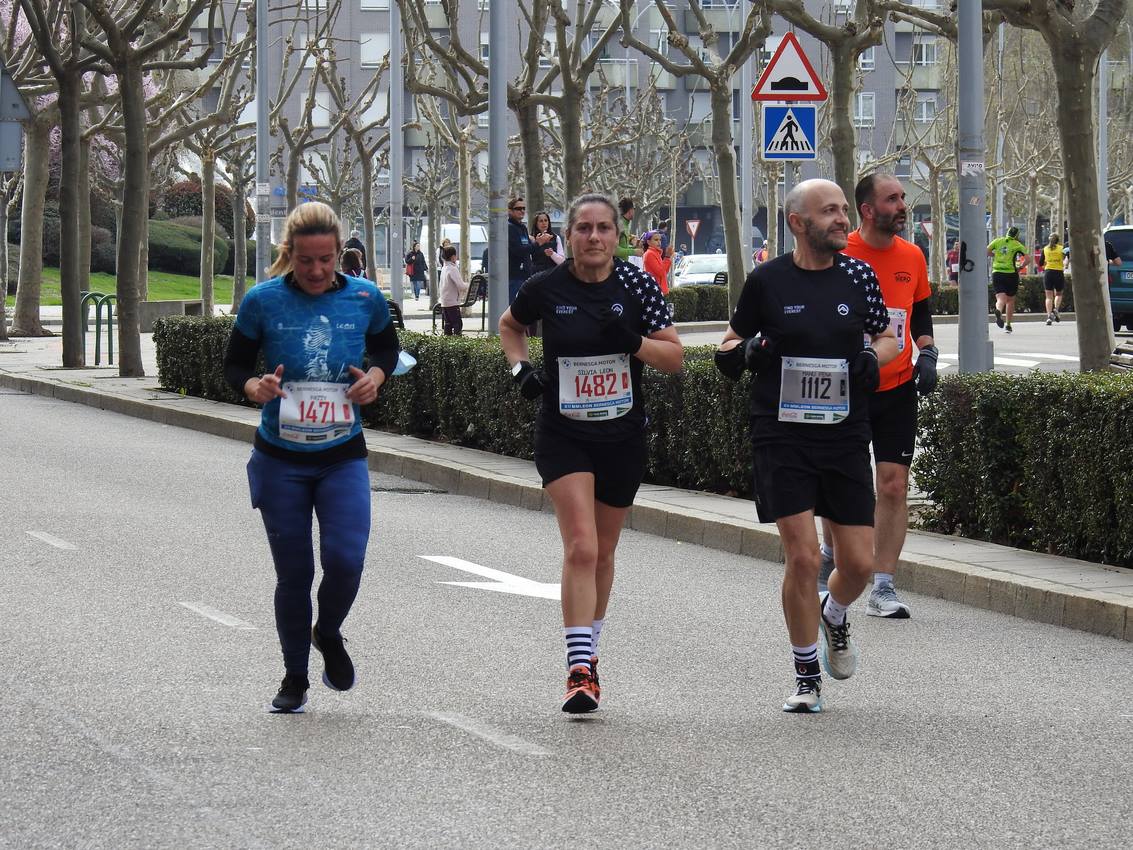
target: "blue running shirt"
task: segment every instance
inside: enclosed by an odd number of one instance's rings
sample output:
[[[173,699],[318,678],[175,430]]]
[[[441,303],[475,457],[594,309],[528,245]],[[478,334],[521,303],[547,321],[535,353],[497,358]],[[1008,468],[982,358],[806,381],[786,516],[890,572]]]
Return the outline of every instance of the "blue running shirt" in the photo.
[[[279,276],[252,287],[241,303],[235,326],[244,336],[259,342],[269,371],[273,371],[281,363],[284,367],[282,382],[299,381],[351,384],[350,365],[362,368],[366,336],[381,333],[391,321],[385,298],[374,284],[357,278],[339,277],[346,286],[311,297]],[[280,437],[279,424],[280,399],[276,398],[263,407],[258,433],[271,444],[290,451],[307,452],[321,451],[344,443],[361,432],[359,405],[354,405],[353,423],[348,433],[312,445],[288,440]]]

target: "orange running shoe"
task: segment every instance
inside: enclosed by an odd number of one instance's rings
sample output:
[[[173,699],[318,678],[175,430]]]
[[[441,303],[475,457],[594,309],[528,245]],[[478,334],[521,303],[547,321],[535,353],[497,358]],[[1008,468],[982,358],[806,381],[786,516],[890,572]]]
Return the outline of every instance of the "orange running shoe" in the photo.
[[[567,691],[562,704],[562,711],[571,714],[592,712],[597,709],[599,704],[599,695],[593,675],[588,667],[576,666],[570,670],[567,682]]]
[[[598,672],[598,656],[591,656],[590,661],[591,671],[593,679],[593,686],[596,698],[600,698],[601,691],[600,686]]]

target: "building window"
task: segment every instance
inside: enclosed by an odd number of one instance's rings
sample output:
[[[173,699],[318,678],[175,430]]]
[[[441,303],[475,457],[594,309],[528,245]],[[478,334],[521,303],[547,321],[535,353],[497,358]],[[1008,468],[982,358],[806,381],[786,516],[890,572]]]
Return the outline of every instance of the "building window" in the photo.
[[[930,123],[934,120],[936,113],[936,100],[934,96],[928,96],[917,100],[914,107],[914,121],[918,123]]]
[[[782,40],[782,36],[768,36],[762,47],[758,49],[757,57],[758,63],[761,67],[767,65],[778,49]]]
[[[854,118],[854,125],[858,127],[873,127],[875,123],[875,94],[872,92],[860,92],[855,95]]]
[[[371,32],[360,34],[360,59],[362,67],[377,67],[385,60],[389,53],[390,48],[388,32]]]
[[[302,0],[303,8],[308,12],[315,12],[325,10],[327,7],[327,0]]]
[[[694,92],[690,94],[689,107],[689,121],[694,124],[710,119],[711,115],[711,102],[710,93],[706,92]]]
[[[650,43],[663,55],[668,55],[668,28],[661,28],[659,29],[650,29]]]
[[[914,42],[912,46],[912,61],[914,65],[923,66],[929,66],[937,64],[937,43],[935,39],[931,39]]]
[[[315,95],[315,100],[311,115],[311,123],[313,127],[320,128],[330,127],[331,103],[330,92],[323,90],[316,90]]]
[[[894,176],[903,179],[910,179],[912,171],[912,161],[910,156],[902,156],[896,161],[894,171]]]
[[[557,60],[557,41],[555,33],[547,33],[544,36],[540,51],[539,64],[540,68],[547,69],[553,66]]]
[[[363,112],[361,118],[361,126],[367,126],[376,122],[380,122],[388,116],[388,91],[382,91],[377,94],[374,100]]]
[[[860,53],[858,59],[858,66],[861,71],[871,71],[875,69],[876,65],[876,47],[871,46]]]
[[[361,9],[366,10],[388,10],[390,0],[361,0]]]
[[[486,32],[481,32],[479,42],[479,58],[482,63],[487,64],[490,62],[490,34]]]

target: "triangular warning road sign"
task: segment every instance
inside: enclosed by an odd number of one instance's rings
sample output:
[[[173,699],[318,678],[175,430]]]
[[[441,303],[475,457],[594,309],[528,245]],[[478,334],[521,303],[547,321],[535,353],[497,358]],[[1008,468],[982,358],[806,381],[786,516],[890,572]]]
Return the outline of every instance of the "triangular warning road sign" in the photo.
[[[787,31],[772,58],[752,90],[751,99],[761,101],[822,101],[827,99],[827,91],[819,79],[794,33]]]

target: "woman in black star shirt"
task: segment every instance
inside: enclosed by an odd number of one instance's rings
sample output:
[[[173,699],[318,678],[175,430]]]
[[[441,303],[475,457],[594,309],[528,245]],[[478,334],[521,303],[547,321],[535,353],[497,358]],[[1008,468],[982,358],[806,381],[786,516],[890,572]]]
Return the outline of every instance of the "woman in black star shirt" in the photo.
[[[615,547],[646,468],[646,417],[640,380],[645,364],[669,373],[680,370],[684,352],[655,279],[614,256],[618,241],[617,210],[607,196],[590,194],[579,197],[569,209],[566,236],[572,259],[527,280],[499,322],[501,344],[523,396],[540,401],[535,434],[535,460],[545,488],[554,505],[564,547],[561,597],[569,679],[562,709],[573,714],[598,708],[597,645],[613,580]],[[529,361],[525,326],[543,321],[544,366],[537,371]]]

